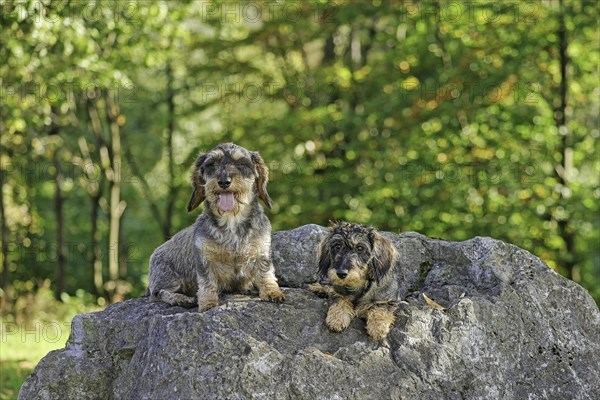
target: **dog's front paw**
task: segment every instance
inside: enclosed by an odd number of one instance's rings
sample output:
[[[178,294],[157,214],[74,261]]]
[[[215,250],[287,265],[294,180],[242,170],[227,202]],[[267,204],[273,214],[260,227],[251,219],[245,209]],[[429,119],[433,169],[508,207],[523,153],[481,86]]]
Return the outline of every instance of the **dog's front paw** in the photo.
[[[346,329],[350,324],[355,315],[353,309],[352,304],[346,301],[338,301],[329,308],[325,322],[329,329],[335,332],[340,332]]]
[[[208,297],[204,298],[200,298],[198,301],[198,307],[200,312],[203,312],[208,310],[214,307],[218,306],[218,297]]]
[[[395,317],[392,310],[384,307],[373,307],[366,312],[367,316],[366,326],[366,330],[369,336],[375,341],[381,341],[385,339],[389,333],[395,321]]]
[[[329,312],[326,319],[326,324],[329,329],[335,332],[340,332],[346,329],[350,324],[353,318],[352,315],[346,313],[338,314]]]
[[[285,296],[284,294],[279,287],[271,287],[273,288],[268,288],[260,291],[259,295],[260,299],[264,301],[268,301],[278,303],[283,303],[285,300]]]
[[[313,293],[320,297],[324,298],[328,297],[332,290],[331,288],[318,283],[314,284],[309,284],[308,286],[308,290]]]
[[[366,328],[367,333],[373,340],[377,342],[381,341],[385,339],[389,333],[391,328],[391,324],[387,323],[367,323]]]

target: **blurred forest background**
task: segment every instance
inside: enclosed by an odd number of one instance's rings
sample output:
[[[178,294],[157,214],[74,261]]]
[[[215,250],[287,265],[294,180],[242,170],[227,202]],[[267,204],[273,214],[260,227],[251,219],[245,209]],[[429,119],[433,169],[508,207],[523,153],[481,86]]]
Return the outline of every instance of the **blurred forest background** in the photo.
[[[485,235],[513,243],[541,257],[553,269],[584,286],[599,302],[600,288],[599,34],[597,1],[347,1],[1,1],[0,91],[1,173],[1,300],[4,341],[9,324],[18,330],[37,321],[59,321],[71,314],[144,293],[151,251],[198,216],[185,210],[190,193],[189,169],[197,154],[229,140],[261,153],[270,168],[273,209],[267,212],[275,231],[312,223],[327,225],[329,220],[345,219],[396,232],[412,231],[456,241]]]

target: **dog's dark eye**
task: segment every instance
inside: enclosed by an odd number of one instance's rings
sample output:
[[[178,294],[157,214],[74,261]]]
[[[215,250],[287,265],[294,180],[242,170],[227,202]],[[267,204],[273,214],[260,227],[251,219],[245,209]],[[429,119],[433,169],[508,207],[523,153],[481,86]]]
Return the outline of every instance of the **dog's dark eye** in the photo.
[[[215,164],[213,161],[209,161],[209,162],[204,163],[201,169],[202,171],[210,174],[215,168]]]
[[[253,165],[250,161],[242,160],[237,164],[237,167],[240,172],[244,174],[251,174],[253,171]]]
[[[366,249],[367,248],[363,245],[360,245],[356,246],[356,251],[360,253],[364,252]]]
[[[342,248],[342,245],[339,243],[337,243],[333,245],[333,250],[338,251]]]

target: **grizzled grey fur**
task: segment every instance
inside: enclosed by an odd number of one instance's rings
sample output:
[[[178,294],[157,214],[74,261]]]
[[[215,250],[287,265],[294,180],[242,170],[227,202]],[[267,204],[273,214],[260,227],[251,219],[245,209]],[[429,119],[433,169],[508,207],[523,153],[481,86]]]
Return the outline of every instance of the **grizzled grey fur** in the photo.
[[[375,229],[357,224],[340,222],[333,225],[328,234],[323,239],[319,248],[318,272],[321,278],[328,278],[332,286],[312,285],[308,288],[315,293],[328,295],[336,299],[327,312],[326,324],[332,331],[339,332],[347,328],[355,316],[366,319],[366,330],[375,341],[384,340],[395,320],[394,313],[399,302],[398,265],[399,255],[394,246]]]
[[[150,259],[148,295],[154,300],[186,307],[197,305],[202,312],[217,305],[220,292],[246,292],[257,286],[261,300],[284,302],[284,296],[277,283],[271,258],[271,225],[259,203],[259,199],[271,208],[271,200],[266,189],[269,171],[259,153],[250,151],[229,142],[218,146],[197,158],[192,173],[193,191],[187,210],[191,211],[204,202],[206,207],[193,225],[175,234],[172,238],[155,250]]]

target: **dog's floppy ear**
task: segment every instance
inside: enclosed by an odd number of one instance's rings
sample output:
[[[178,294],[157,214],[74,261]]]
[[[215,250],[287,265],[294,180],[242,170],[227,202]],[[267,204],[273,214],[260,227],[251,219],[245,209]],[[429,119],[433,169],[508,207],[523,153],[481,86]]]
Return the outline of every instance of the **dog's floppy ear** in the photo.
[[[393,244],[382,236],[379,232],[373,231],[371,235],[373,246],[373,251],[371,259],[369,263],[369,274],[370,278],[375,280],[378,284],[380,282],[397,260],[399,255]]]
[[[205,192],[205,185],[206,183],[201,172],[201,167],[206,159],[206,154],[202,154],[198,156],[195,162],[192,172],[191,180],[192,180],[193,191],[190,200],[188,204],[188,212],[192,211],[200,205],[204,201],[206,197]]]
[[[251,158],[255,165],[258,174],[257,181],[257,185],[258,193],[259,197],[269,209],[272,207],[272,201],[267,191],[268,175],[269,177],[268,168],[262,158],[258,152],[251,152]]]
[[[328,233],[323,239],[320,244],[318,251],[318,274],[320,278],[325,278],[329,269],[331,265],[331,255],[329,247],[329,241],[331,237],[331,233]]]

